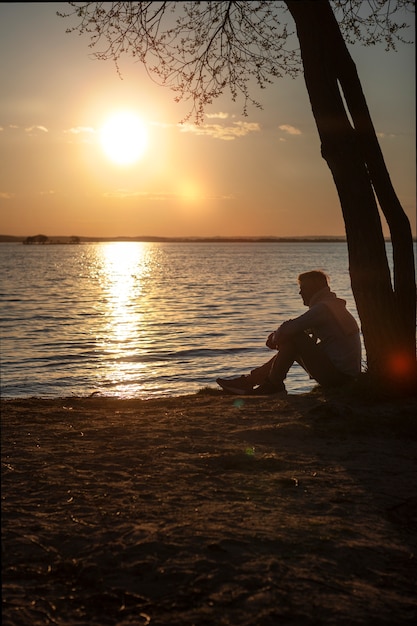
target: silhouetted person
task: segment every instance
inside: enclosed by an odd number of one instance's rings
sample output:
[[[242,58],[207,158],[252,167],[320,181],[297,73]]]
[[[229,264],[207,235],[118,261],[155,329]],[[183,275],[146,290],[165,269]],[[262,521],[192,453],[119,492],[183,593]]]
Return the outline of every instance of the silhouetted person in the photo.
[[[252,370],[249,374],[232,379],[224,379],[218,378],[216,382],[227,392],[236,394],[261,395],[286,393],[284,381],[291,366],[296,362],[302,366],[312,379],[316,380],[322,387],[333,387],[342,385],[357,377],[361,370],[361,346],[359,328],[354,318],[346,308],[346,301],[337,297],[329,288],[327,275],[323,272],[314,270],[299,275],[298,280],[300,288],[299,292],[305,305],[310,308],[307,312],[294,319],[286,321],[274,332],[268,336],[266,344],[270,349],[279,351],[268,362]]]

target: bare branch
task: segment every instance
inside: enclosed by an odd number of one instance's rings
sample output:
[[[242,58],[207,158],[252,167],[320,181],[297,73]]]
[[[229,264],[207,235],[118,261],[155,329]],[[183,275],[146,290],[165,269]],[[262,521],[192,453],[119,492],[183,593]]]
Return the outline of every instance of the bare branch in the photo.
[[[243,99],[243,114],[247,114],[248,105],[262,108],[252,95],[254,84],[262,90],[282,75],[297,76],[301,69],[297,40],[287,22],[288,11],[285,2],[231,0],[215,2],[173,1],[103,2],[68,3],[72,9],[69,13],[57,13],[62,17],[78,19],[78,23],[66,31],[89,35],[93,57],[102,60],[112,59],[120,75],[119,61],[122,55],[130,55],[142,62],[151,79],[174,90],[176,101],[191,101],[191,109],[186,119],[194,116],[196,123],[202,122],[205,108],[228,89],[233,101]],[[413,10],[414,4],[411,0],[397,0],[394,4],[389,0],[333,0],[333,6],[347,43],[360,42],[368,46],[384,40],[387,49],[395,49],[396,42],[405,41],[401,35],[408,26],[404,21],[396,22],[397,13]]]

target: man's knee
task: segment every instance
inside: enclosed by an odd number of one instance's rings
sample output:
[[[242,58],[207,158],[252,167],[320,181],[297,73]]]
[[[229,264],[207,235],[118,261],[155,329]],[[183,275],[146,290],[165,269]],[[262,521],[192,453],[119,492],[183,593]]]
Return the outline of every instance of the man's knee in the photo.
[[[291,350],[298,355],[301,355],[307,351],[308,352],[317,349],[317,343],[311,336],[304,332],[302,332],[291,336],[285,339],[280,345],[279,350]]]

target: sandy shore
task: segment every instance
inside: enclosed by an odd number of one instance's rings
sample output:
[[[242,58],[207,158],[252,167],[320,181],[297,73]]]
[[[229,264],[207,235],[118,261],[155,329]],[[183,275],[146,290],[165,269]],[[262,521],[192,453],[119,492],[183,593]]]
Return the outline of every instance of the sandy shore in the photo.
[[[198,395],[147,401],[98,398],[3,400],[1,404],[2,430],[2,515],[3,621],[4,626],[141,626],[170,626],[383,625],[396,626],[417,624],[417,400],[402,400],[392,403],[367,404],[337,395],[324,397],[320,392],[284,398],[238,398],[207,391]]]

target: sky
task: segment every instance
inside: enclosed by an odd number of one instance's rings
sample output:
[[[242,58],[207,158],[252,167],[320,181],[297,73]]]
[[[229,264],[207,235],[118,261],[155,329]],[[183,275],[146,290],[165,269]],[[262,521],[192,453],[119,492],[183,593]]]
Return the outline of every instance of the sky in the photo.
[[[88,37],[65,33],[70,23],[55,14],[68,9],[67,3],[0,3],[0,162],[0,234],[23,236],[31,235],[100,237],[143,236],[180,237],[264,237],[343,236],[345,232],[340,204],[330,171],[321,156],[319,140],[302,74],[295,80],[286,76],[258,94],[264,109],[249,108],[247,116],[242,115],[242,102],[233,103],[227,94],[207,108],[203,125],[180,124],[189,110],[188,103],[175,103],[173,92],[152,82],[140,64],[125,56],[120,63],[121,79],[112,62],[92,59]],[[360,45],[350,46],[393,185],[416,235],[415,45],[401,45],[397,52],[386,52],[382,44],[369,48]],[[111,120],[123,111],[123,122],[139,154],[132,154],[119,126],[115,138]],[[409,16],[410,36],[414,41],[414,18]],[[389,232],[383,219],[384,234]]]

